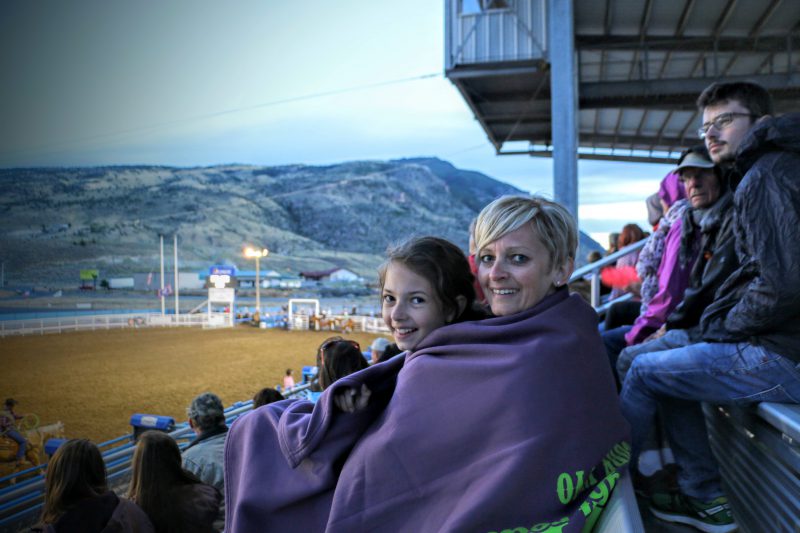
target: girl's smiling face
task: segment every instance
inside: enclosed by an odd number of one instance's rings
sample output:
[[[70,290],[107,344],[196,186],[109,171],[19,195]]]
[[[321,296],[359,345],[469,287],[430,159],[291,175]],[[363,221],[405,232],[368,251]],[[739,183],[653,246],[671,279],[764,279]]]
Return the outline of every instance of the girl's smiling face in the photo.
[[[442,304],[429,281],[398,262],[392,262],[387,266],[382,293],[382,317],[392,333],[399,349],[413,351],[429,333],[449,322],[453,317],[447,316]]]

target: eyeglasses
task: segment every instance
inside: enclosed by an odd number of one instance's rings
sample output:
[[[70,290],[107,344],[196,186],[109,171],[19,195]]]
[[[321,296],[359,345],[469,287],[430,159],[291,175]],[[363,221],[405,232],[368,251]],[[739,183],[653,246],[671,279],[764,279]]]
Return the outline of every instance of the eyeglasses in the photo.
[[[751,113],[727,112],[719,115],[709,122],[703,124],[697,131],[698,135],[700,139],[705,139],[708,131],[712,126],[718,130],[722,130],[730,126],[737,116],[755,117],[759,116]]]

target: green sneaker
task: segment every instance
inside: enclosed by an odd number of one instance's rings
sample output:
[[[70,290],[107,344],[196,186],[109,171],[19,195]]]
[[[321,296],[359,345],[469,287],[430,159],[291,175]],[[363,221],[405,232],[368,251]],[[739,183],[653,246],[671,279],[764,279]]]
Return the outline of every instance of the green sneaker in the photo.
[[[738,527],[732,516],[727,498],[723,496],[708,502],[704,502],[680,493],[663,493],[659,492],[652,495],[650,510],[655,516],[665,521],[686,524],[708,533],[725,533],[735,531]]]

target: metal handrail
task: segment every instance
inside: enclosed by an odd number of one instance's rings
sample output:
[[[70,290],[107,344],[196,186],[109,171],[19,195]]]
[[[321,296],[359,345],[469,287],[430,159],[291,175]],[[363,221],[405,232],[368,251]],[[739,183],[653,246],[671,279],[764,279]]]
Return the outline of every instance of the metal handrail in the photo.
[[[642,239],[593,263],[588,264],[574,271],[568,282],[573,282],[581,279],[587,275],[591,275],[591,306],[601,315],[607,310],[611,303],[623,301],[621,297],[605,304],[601,304],[600,297],[600,270],[605,267],[613,265],[619,259],[632,253],[637,252],[645,246],[647,239]],[[624,295],[626,300],[631,298],[631,295]]]
[[[44,494],[44,476],[40,475],[3,489],[0,493],[0,513],[11,511],[14,513],[0,518],[0,527],[9,524],[41,506]],[[130,472],[132,457],[135,447],[131,442],[103,453],[103,458],[107,468],[109,480],[120,477]],[[228,426],[241,415],[252,410],[252,400],[235,403],[225,411]],[[168,434],[177,441],[183,441],[189,438],[194,431],[185,421]],[[302,384],[286,392],[289,395],[310,388],[310,384]],[[101,444],[106,445],[119,442],[131,437],[131,434],[116,438]],[[25,471],[28,472],[41,469],[47,465],[38,465]],[[179,443],[179,447],[184,448],[189,445],[188,441]],[[17,473],[2,479],[18,477],[21,473]]]

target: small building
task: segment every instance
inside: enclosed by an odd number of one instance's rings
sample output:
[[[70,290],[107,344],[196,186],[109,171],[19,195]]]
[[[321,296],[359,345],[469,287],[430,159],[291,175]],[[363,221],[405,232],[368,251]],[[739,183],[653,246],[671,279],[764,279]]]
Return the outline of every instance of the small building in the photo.
[[[274,288],[287,289],[300,288],[302,285],[302,278],[295,276],[290,276],[282,274],[274,270],[262,271],[259,274],[259,283],[262,288]],[[256,283],[255,278],[255,270],[242,270],[237,272],[236,280],[238,288],[255,288]]]
[[[108,279],[108,289],[134,289],[134,277],[124,277],[122,278],[112,278]]]
[[[136,273],[133,277],[133,290],[139,290],[149,291],[159,289],[160,285],[160,271],[146,273]],[[205,279],[201,277],[199,273],[195,272],[182,272],[178,271],[178,282],[179,290],[188,290],[203,289],[205,285]],[[172,286],[175,282],[175,277],[174,272],[165,271],[164,284]]]
[[[357,282],[362,281],[362,278],[355,273],[347,269],[337,267],[331,269],[320,271],[314,271],[300,272],[300,276],[310,281],[350,282]]]

